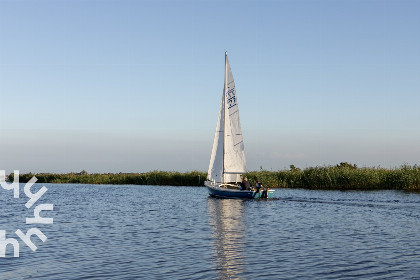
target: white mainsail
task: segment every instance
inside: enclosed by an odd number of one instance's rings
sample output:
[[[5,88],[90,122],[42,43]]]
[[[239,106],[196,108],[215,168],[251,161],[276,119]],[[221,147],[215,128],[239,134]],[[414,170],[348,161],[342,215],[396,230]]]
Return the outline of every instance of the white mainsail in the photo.
[[[227,56],[225,53],[225,82],[221,105],[216,130],[210,162],[208,174],[208,179],[218,182],[239,182],[240,178],[239,175],[246,173],[246,162],[244,150],[243,138],[240,124],[238,103],[234,81]]]

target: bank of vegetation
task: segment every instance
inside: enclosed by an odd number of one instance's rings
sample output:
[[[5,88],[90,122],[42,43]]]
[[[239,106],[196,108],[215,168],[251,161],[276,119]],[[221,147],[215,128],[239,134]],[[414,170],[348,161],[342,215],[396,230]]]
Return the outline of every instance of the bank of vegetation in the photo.
[[[379,167],[367,167],[359,168],[355,165],[349,164],[344,162],[334,166],[310,167],[303,170],[297,168],[292,165],[290,170],[274,171],[261,170],[256,172],[249,172],[248,177],[252,183],[258,178],[264,185],[271,186],[289,188],[324,189],[337,190],[377,190],[381,189],[396,190],[420,191],[420,166],[414,165],[415,166],[404,165],[397,168],[388,169]]]
[[[334,166],[309,167],[302,170],[291,165],[289,170],[272,171],[268,171],[261,168],[259,171],[248,172],[247,176],[251,184],[255,184],[257,178],[266,186],[280,188],[296,188],[319,189],[344,190],[373,190],[386,189],[416,191],[420,191],[420,166],[414,165],[415,166],[404,165],[397,168],[387,169],[379,167],[368,168],[368,167],[359,168],[355,165],[344,162]],[[29,173],[20,175],[20,182],[27,182],[32,176],[36,176],[39,183],[64,183],[97,184],[125,184],[148,185],[196,186],[203,186],[207,173],[196,171],[183,173],[177,172],[155,171],[144,173],[123,173],[89,174],[85,171],[78,173],[59,174],[43,173],[35,174]],[[13,180],[13,173],[9,179]]]
[[[79,173],[56,174],[52,173],[42,173],[34,174],[30,173],[24,174],[20,174],[20,182],[24,183],[30,180],[34,175],[37,179],[37,183],[61,183],[84,184],[112,184],[119,185],[123,184],[142,185],[161,185],[184,186],[198,186],[203,185],[207,174],[203,172],[196,171],[183,173],[179,172],[153,171],[145,173],[103,173],[101,174],[97,173],[89,174],[87,171],[83,171]],[[11,181],[13,181],[13,176],[9,176]]]

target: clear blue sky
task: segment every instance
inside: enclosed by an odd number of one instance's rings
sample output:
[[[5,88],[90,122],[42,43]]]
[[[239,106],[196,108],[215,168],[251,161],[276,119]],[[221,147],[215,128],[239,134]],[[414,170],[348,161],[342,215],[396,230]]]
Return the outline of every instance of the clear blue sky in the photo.
[[[152,170],[207,171],[223,86],[224,53],[227,49],[236,85],[249,170],[287,168],[291,164],[301,167],[336,164],[344,160],[362,166],[395,166],[420,163],[420,1],[344,1],[107,1],[0,1],[0,167],[8,173],[16,169],[22,172],[66,172],[86,170],[90,172],[140,172]]]

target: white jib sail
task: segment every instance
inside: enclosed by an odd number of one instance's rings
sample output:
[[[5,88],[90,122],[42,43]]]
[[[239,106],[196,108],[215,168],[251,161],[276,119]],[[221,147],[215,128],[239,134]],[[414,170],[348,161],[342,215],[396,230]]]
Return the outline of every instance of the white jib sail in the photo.
[[[222,182],[223,170],[223,163],[224,129],[224,103],[222,98],[216,129],[209,167],[207,179],[213,181],[213,180],[217,182]]]

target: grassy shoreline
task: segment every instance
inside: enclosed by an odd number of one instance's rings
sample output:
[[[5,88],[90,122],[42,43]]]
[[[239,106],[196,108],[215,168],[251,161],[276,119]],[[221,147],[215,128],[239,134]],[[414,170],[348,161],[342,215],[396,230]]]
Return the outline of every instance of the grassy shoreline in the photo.
[[[333,166],[311,167],[301,170],[292,165],[290,170],[269,171],[264,170],[248,172],[247,176],[251,184],[255,184],[257,178],[266,186],[278,188],[295,188],[318,189],[341,190],[395,190],[420,191],[420,166],[403,165],[397,168],[389,169],[377,167],[369,167],[358,168],[357,166],[346,163],[340,163],[339,165]],[[79,173],[55,174],[51,173],[25,174],[20,174],[20,182],[25,183],[34,176],[38,179],[37,183],[69,183],[92,184],[117,184],[152,185],[189,186],[203,186],[205,180],[207,175],[206,172],[195,171],[182,173],[173,171],[169,172],[165,171],[153,171],[145,173],[120,173],[90,174],[84,171]],[[10,178],[13,182],[13,173]]]
[[[84,171],[77,173],[56,174],[54,173],[40,173],[36,174],[30,173],[18,175],[21,183],[27,183],[34,175],[37,179],[37,183],[61,183],[84,184],[109,184],[120,185],[124,184],[139,185],[161,185],[184,186],[198,186],[203,185],[207,174],[203,172],[195,171],[182,173],[180,172],[153,171],[145,173],[102,173],[104,174],[97,173],[89,174]],[[9,175],[10,180],[13,180],[13,174]]]

